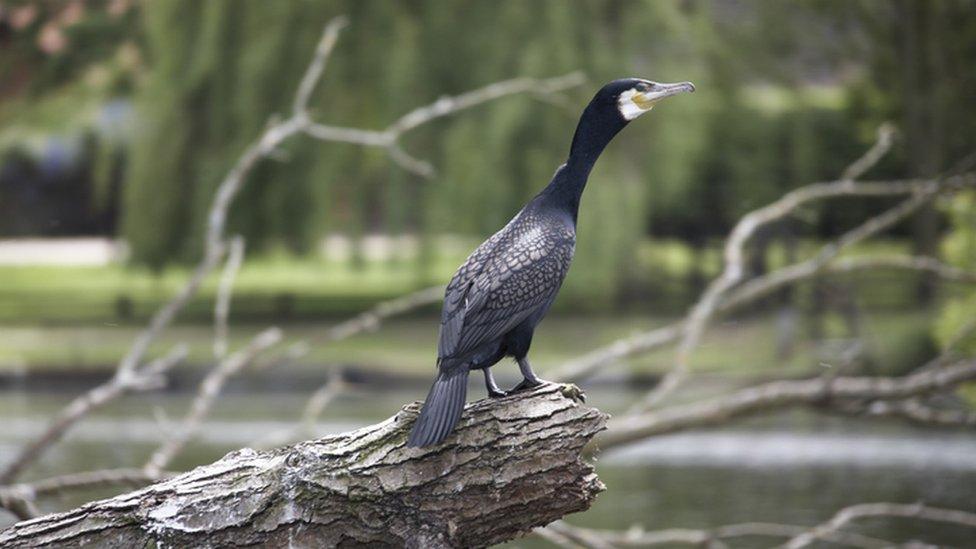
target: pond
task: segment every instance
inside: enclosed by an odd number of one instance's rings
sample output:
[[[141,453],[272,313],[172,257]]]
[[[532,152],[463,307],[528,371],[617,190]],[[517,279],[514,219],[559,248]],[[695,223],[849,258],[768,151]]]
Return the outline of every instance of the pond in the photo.
[[[703,528],[748,521],[811,525],[827,519],[835,510],[850,504],[884,501],[928,504],[976,511],[976,437],[957,431],[932,431],[889,422],[859,421],[794,412],[734,424],[730,427],[663,436],[598,457],[597,470],[608,489],[588,512],[569,517],[572,524],[604,528],[625,529],[639,523],[648,529],[679,527]],[[168,425],[178,421],[189,405],[190,395],[165,393],[125,398],[96,413],[72,431],[68,439],[31,468],[26,479],[100,467],[141,466]],[[172,467],[183,468],[212,461],[232,449],[251,444],[294,423],[304,404],[305,394],[257,391],[239,385],[220,400],[199,439],[190,445]],[[0,393],[0,461],[6,462],[21,442],[41,429],[47,417],[67,400],[70,394],[10,392]],[[339,399],[328,407],[318,427],[321,434],[346,430],[384,419],[406,402],[423,397],[424,389],[355,392]],[[873,520],[859,523],[859,532],[899,541],[917,538],[951,546],[975,546],[973,532],[943,525],[905,520]],[[590,390],[590,401],[607,412],[620,412],[639,394],[606,386]],[[112,493],[83,493],[43,503],[44,510],[57,510]],[[509,544],[524,547],[546,547],[544,542],[531,538]],[[733,546],[754,547],[760,540],[740,538]],[[10,516],[0,514],[0,528],[10,524]]]

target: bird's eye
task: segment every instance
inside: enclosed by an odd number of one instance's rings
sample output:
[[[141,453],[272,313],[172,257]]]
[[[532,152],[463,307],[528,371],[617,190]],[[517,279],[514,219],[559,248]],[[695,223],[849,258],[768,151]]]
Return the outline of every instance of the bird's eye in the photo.
[[[646,83],[639,83],[636,87],[637,91],[643,93],[647,91],[648,91],[649,87]]]

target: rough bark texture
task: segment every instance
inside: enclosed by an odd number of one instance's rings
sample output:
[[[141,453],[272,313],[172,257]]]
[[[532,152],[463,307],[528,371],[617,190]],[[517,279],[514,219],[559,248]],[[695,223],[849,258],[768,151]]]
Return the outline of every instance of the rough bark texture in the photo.
[[[238,450],[216,462],[134,492],[90,503],[71,511],[19,523],[0,533],[0,547],[44,546],[211,547],[248,545],[309,547],[340,546],[476,547],[509,540],[569,513],[586,510],[603,487],[590,465],[580,460],[580,451],[606,423],[605,414],[579,403],[573,386],[547,385],[526,394],[469,404],[455,433],[441,446],[419,449],[404,448],[407,433],[420,408],[411,403],[389,420],[363,429],[265,452]]]

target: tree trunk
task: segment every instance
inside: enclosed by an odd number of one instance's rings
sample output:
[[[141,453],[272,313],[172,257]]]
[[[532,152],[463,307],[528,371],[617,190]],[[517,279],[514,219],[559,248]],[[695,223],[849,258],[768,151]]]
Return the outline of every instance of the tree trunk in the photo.
[[[573,386],[549,384],[533,391],[498,400],[484,400],[468,405],[455,433],[442,446],[410,450],[403,445],[420,407],[413,402],[387,421],[358,430],[260,453],[242,448],[216,462],[134,492],[90,503],[71,511],[19,523],[0,533],[0,547],[49,546],[179,547],[248,545],[313,547],[340,546],[480,547],[512,539],[562,516],[587,509],[604,486],[587,463],[580,460],[580,450],[605,426],[606,414],[578,403],[579,391]]]

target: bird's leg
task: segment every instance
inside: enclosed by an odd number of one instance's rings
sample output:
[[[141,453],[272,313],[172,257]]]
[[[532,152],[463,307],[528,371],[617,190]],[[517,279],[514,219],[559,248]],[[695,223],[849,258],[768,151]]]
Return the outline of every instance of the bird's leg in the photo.
[[[515,392],[527,390],[541,385],[548,382],[537,377],[533,371],[526,357],[517,359],[520,370],[524,378],[517,386],[513,388],[510,392]]]
[[[491,398],[499,398],[508,396],[508,392],[501,390],[495,381],[489,367],[483,369],[488,396]]]

